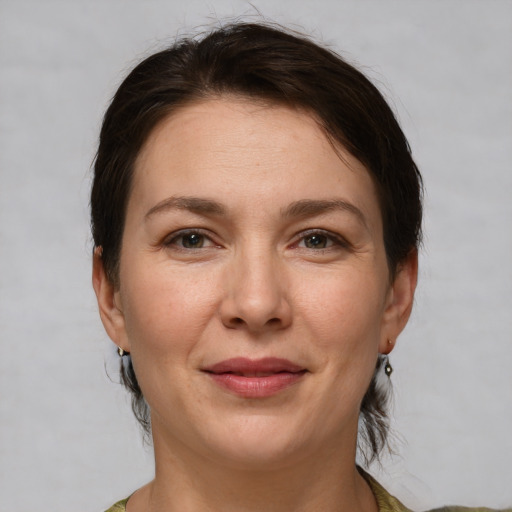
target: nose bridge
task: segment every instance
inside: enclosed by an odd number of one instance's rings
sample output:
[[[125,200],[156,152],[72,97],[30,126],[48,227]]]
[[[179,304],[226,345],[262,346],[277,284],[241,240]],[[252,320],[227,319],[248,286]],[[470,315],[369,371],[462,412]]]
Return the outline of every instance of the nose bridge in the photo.
[[[252,240],[245,243],[235,251],[232,262],[228,271],[230,274],[227,280],[229,284],[224,309],[224,320],[230,327],[243,326],[250,330],[256,331],[269,328],[284,327],[290,322],[290,306],[287,300],[283,273],[277,252],[273,246],[266,240]]]

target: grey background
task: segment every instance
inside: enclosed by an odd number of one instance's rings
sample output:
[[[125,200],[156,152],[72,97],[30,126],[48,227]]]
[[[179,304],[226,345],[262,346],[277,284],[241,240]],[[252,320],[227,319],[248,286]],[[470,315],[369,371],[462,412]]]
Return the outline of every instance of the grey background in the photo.
[[[88,230],[88,194],[91,163],[102,113],[121,78],[139,58],[171,41],[180,28],[182,33],[224,17],[257,13],[303,29],[340,50],[351,61],[359,63],[391,101],[407,134],[426,181],[426,241],[421,256],[421,273],[414,314],[393,355],[395,395],[393,417],[397,455],[373,472],[408,505],[422,509],[452,503],[501,507],[512,505],[512,374],[512,170],[512,2],[499,0],[303,1],[281,0],[225,1],[132,1],[128,0],[0,1],[0,511],[98,511],[125,496],[152,476],[151,448],[144,447],[123,389],[108,379],[117,380],[116,355],[100,324],[90,283],[90,236]]]

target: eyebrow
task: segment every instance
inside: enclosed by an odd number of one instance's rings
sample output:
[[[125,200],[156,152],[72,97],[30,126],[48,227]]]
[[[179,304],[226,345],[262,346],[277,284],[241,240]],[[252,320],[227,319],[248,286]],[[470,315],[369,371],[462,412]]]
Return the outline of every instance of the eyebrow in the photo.
[[[304,199],[292,203],[285,209],[282,212],[283,217],[287,218],[296,217],[307,217],[320,215],[332,211],[343,211],[353,214],[366,228],[368,225],[366,219],[362,211],[352,203],[340,199],[324,200],[314,200]]]
[[[185,210],[200,214],[219,215],[225,215],[225,207],[221,204],[215,201],[207,199],[194,197],[170,197],[160,202],[151,208],[145,215],[145,220],[157,213],[162,213],[166,211],[178,209],[179,210]]]
[[[304,199],[292,203],[284,209],[280,210],[283,218],[311,217],[323,214],[332,211],[344,211],[352,214],[366,227],[368,227],[365,217],[361,210],[351,203],[341,199],[323,200]],[[157,213],[162,213],[171,210],[186,210],[194,213],[201,214],[221,216],[226,214],[226,208],[220,203],[211,199],[188,197],[173,197],[167,198],[152,207],[145,215],[145,220]]]

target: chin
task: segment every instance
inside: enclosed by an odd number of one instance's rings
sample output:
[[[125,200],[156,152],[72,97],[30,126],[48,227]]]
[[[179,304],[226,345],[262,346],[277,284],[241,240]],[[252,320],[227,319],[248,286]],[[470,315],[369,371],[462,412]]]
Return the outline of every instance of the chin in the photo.
[[[216,435],[212,428],[209,432],[208,444],[213,456],[218,460],[224,460],[225,464],[235,469],[254,471],[264,470],[266,471],[273,470],[293,464],[297,459],[302,458],[307,451],[308,442],[301,429],[294,429],[292,421],[286,421],[283,425],[283,418],[272,418],[268,416],[247,416],[238,419],[234,424],[224,423],[223,430]]]

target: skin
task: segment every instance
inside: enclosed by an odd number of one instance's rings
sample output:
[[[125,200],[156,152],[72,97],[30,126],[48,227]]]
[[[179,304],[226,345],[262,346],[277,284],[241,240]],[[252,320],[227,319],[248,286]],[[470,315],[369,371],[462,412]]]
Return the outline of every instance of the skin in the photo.
[[[333,148],[312,115],[283,106],[267,106],[242,98],[222,97],[186,106],[157,125],[138,157],[122,241],[119,288],[115,288],[105,275],[99,249],[94,256],[93,280],[102,320],[111,339],[131,354],[137,377],[151,409],[156,467],[155,480],[131,496],[127,511],[306,511],[377,511],[374,497],[355,467],[357,424],[361,401],[372,377],[378,353],[388,353],[409,318],[416,283],[417,261],[415,252],[400,268],[391,283],[383,242],[382,218],[373,181],[363,165],[342,148]],[[261,358],[271,356],[287,359],[308,370],[297,383],[270,397],[246,399],[218,386],[202,368],[233,357]],[[321,202],[332,201],[336,206],[327,209],[318,207]],[[218,206],[190,201],[190,197],[213,202]]]

